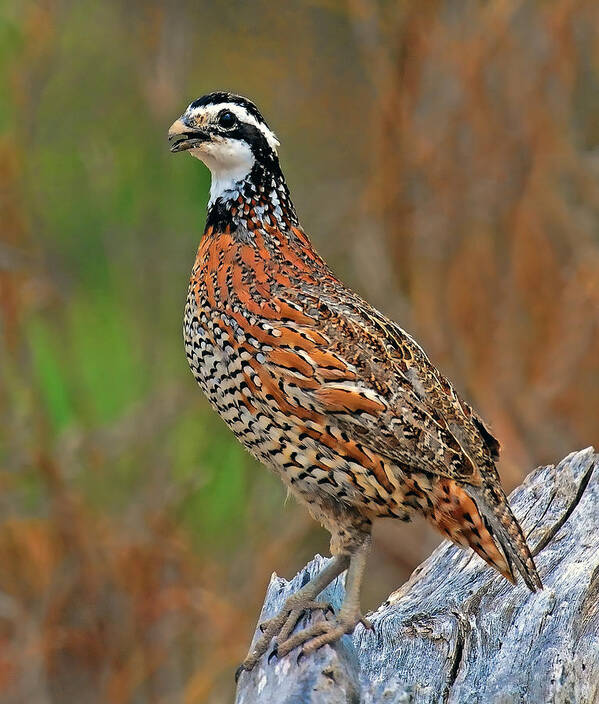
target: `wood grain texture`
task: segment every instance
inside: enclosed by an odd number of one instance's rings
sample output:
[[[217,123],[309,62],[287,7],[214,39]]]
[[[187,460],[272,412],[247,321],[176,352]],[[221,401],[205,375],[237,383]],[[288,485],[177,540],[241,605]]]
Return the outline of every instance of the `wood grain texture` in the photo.
[[[265,655],[252,671],[240,674],[236,703],[275,702],[282,704],[308,703],[423,704],[525,703],[593,704],[599,701],[599,468],[599,456],[590,448],[567,456],[559,464],[535,469],[509,499],[531,545],[542,547],[536,559],[545,589],[532,595],[522,583],[515,587],[488,568],[479,557],[445,541],[377,611],[368,615],[375,628],[366,631],[360,624],[353,635],[298,661],[296,651],[281,660]],[[274,614],[287,596],[301,586],[327,563],[318,555],[290,582],[273,575],[259,621]],[[338,608],[344,596],[343,578],[337,579],[322,595]],[[298,629],[323,616],[319,612],[300,621]]]

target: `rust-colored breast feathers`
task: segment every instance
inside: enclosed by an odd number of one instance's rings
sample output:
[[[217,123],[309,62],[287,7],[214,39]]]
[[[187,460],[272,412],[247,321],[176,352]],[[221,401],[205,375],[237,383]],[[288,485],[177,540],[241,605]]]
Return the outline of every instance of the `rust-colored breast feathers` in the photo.
[[[229,233],[207,233],[198,253],[191,286],[198,311],[208,306],[212,316],[219,311],[227,322],[218,324],[228,339],[230,357],[247,357],[242,367],[243,389],[241,404],[251,415],[263,414],[292,429],[286,432],[294,436],[309,432],[307,444],[315,451],[314,459],[334,477],[334,463],[351,468],[357,482],[372,483],[382,504],[395,495],[399,506],[404,499],[405,478],[411,474],[428,477],[441,476],[480,485],[482,471],[494,472],[492,453],[474,415],[407,334],[338,281],[303,238],[278,236],[268,242],[262,235],[250,243],[237,240]],[[360,502],[359,489],[346,500]],[[310,469],[298,461],[300,473]],[[219,344],[212,330],[212,345]]]

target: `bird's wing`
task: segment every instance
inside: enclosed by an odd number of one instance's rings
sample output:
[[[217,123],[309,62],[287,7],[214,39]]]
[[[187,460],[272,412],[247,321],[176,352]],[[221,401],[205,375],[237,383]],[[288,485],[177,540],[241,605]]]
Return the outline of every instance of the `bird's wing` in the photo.
[[[278,345],[265,354],[265,366],[271,369],[286,402],[307,408],[324,415],[327,421],[367,450],[382,455],[399,465],[477,485],[481,484],[481,472],[495,473],[494,464],[499,452],[499,444],[475,412],[457,394],[450,383],[438,371],[415,341],[396,324],[348,289],[340,297],[337,289],[328,290],[321,286],[316,293],[303,289],[299,300],[290,292],[284,304],[288,314],[280,324]]]

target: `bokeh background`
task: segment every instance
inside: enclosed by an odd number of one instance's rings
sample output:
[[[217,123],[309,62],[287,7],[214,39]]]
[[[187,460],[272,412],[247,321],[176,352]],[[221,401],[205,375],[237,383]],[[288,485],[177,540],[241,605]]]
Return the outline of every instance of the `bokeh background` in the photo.
[[[599,4],[594,0],[291,0],[282,4],[263,1],[2,0],[0,21],[0,702],[11,704],[225,702],[233,695],[233,671],[245,653],[271,571],[290,577],[315,551],[328,552],[327,536],[242,449],[209,408],[188,371],[181,340],[181,319],[189,273],[202,230],[209,180],[200,163],[168,151],[165,130],[192,99],[217,88],[238,91],[255,99],[282,141],[281,158],[305,228],[339,275],[412,333],[489,422],[503,444],[502,475],[509,489],[536,466],[599,441]],[[373,609],[430,552],[438,540],[423,523],[379,526],[364,592],[364,606]]]

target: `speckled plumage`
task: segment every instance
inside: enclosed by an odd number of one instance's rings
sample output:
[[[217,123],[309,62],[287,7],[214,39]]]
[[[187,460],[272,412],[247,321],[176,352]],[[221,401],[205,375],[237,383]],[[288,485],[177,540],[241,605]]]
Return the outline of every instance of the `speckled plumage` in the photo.
[[[275,152],[254,129],[252,151],[256,158],[246,178],[220,193],[210,206],[206,228],[192,272],[184,319],[185,346],[191,370],[212,405],[243,445],[258,459],[272,469],[332,534],[332,554],[351,554],[364,540],[373,518],[389,516],[407,520],[415,511],[422,514],[452,541],[472,549],[513,582],[518,571],[532,590],[541,585],[522,532],[510,511],[495,468],[500,446],[480,419],[407,333],[343,284],[316,253],[299,223]],[[187,118],[187,123],[210,132],[200,116]],[[223,103],[236,97],[221,93]]]

